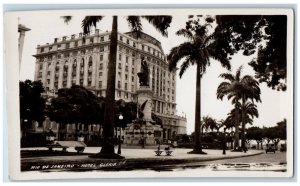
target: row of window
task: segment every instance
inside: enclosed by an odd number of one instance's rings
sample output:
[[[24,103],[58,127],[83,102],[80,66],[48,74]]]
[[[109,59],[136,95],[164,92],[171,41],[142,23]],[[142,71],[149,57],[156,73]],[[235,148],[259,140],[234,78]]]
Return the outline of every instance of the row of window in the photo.
[[[74,48],[80,46],[89,44],[93,44],[95,41],[96,37],[91,37],[93,38],[84,38],[80,40],[67,42],[62,44],[53,45],[48,47],[40,47],[40,52],[42,53],[46,52],[46,49],[48,49],[48,51],[52,51],[56,48],[57,50],[62,49],[66,49],[71,48],[71,45]],[[100,38],[100,42],[109,41],[110,39],[110,34],[108,37],[104,36],[101,36]],[[53,43],[57,43],[57,39],[56,41]],[[65,41],[67,40],[62,40]]]

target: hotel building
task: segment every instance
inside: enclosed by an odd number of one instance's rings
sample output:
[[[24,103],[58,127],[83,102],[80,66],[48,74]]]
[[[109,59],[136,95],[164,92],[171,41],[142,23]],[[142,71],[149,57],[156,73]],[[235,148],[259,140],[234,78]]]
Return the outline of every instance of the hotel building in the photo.
[[[33,56],[36,58],[35,71],[35,80],[39,80],[43,83],[48,97],[54,96],[57,89],[70,87],[74,84],[83,86],[94,92],[98,96],[104,96],[105,98],[109,57],[110,32],[102,32],[97,30],[85,36],[81,33],[68,36],[64,36],[61,38],[54,38],[54,42],[43,45],[38,45],[36,54]],[[148,64],[150,72],[150,76],[149,85],[153,92],[153,101],[152,111],[163,120],[163,139],[171,139],[177,134],[186,134],[186,118],[176,114],[176,71],[170,72],[168,69],[168,62],[159,41],[146,33],[142,33],[138,40],[131,31],[126,33],[118,33],[118,38],[116,72],[116,89],[115,100],[122,99],[126,101],[132,101],[136,102],[137,97],[136,90],[139,89],[139,80],[137,74],[140,70],[141,58],[143,56]],[[93,126],[82,126],[81,130],[87,134],[87,138],[90,138],[95,132],[99,131],[99,125]],[[44,123],[34,127],[36,131],[51,127],[55,130],[59,130],[55,123],[46,120]],[[73,125],[66,127],[67,138],[73,138],[72,134],[75,129]]]

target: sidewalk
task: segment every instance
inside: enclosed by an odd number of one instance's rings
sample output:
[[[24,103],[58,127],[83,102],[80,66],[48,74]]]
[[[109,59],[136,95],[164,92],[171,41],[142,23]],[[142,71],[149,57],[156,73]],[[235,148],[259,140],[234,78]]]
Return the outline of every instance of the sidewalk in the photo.
[[[83,168],[88,169],[100,169],[104,167],[98,165],[105,163],[117,162],[121,162],[119,168],[117,164],[109,168],[118,167],[118,169],[122,168],[131,169],[138,169],[159,167],[166,166],[178,166],[178,164],[183,164],[187,163],[209,161],[225,159],[229,159],[256,155],[264,153],[263,151],[255,150],[250,150],[246,153],[242,152],[232,152],[229,150],[226,151],[226,155],[222,155],[222,150],[218,150],[204,149],[203,151],[207,153],[207,155],[193,154],[186,153],[193,149],[180,149],[182,148],[171,149],[173,152],[171,156],[166,156],[164,151],[161,156],[156,156],[154,151],[157,149],[126,149],[121,150],[121,155],[125,157],[125,160],[118,161],[112,160],[94,159],[87,156],[89,155],[67,156],[57,156],[45,157],[23,158],[21,160],[22,170],[26,170],[31,169],[30,167],[38,165],[70,165],[77,164],[75,165],[81,169],[83,165],[91,164],[91,167],[83,167]],[[86,147],[84,153],[97,153],[100,151],[100,147]],[[71,152],[75,152],[74,148],[69,148],[68,151]],[[64,166],[59,168],[69,168]],[[44,149],[42,148],[38,148],[39,150]],[[114,151],[117,152],[117,147]]]

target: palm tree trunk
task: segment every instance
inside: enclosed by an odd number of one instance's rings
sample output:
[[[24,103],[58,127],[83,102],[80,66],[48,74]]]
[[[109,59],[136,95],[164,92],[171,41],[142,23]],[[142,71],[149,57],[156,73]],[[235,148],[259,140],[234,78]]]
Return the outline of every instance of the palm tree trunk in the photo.
[[[241,142],[241,148],[244,150],[246,148],[245,141],[245,124],[246,126],[245,119],[245,112],[244,107],[245,109],[245,103],[246,101],[244,96],[243,95],[242,104],[242,108],[241,106],[242,110],[242,128],[241,139],[242,137]]]
[[[115,82],[116,76],[115,78],[116,70],[116,66],[117,44],[117,26],[118,28],[117,16],[113,16],[112,30],[111,35],[110,47],[110,51],[108,67],[108,77],[107,82],[106,99],[106,103],[104,115],[103,137],[103,144],[101,149],[101,153],[108,154],[114,154],[114,146],[113,142],[114,128],[114,124],[115,112],[114,108],[115,98]]]
[[[235,135],[234,133],[235,138],[234,145],[234,149],[237,150],[240,148],[239,143],[239,110],[238,105],[238,101],[236,98],[235,109]]]
[[[201,135],[201,105],[200,101],[201,97],[201,76],[200,65],[201,64],[197,63],[196,86],[196,96],[195,113],[195,139],[194,148],[192,152],[188,152],[190,153],[199,154],[204,154],[203,150],[202,152]]]

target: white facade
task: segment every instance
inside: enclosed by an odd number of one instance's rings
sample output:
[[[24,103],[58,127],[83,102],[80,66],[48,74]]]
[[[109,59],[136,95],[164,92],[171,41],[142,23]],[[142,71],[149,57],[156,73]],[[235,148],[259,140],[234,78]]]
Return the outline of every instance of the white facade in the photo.
[[[40,80],[43,84],[47,92],[55,92],[61,88],[66,88],[70,87],[74,84],[81,85],[93,91],[96,95],[105,97],[109,56],[110,31],[101,33],[97,29],[95,32],[85,36],[81,33],[54,39],[54,43],[37,46],[36,60],[35,73],[35,80]],[[136,91],[139,87],[139,80],[137,74],[140,70],[141,58],[143,56],[148,64],[150,72],[150,80],[149,85],[153,93],[153,112],[157,114],[163,119],[168,118],[176,121],[174,124],[173,120],[170,125],[176,124],[176,133],[181,134],[186,133],[186,118],[176,116],[176,71],[170,72],[168,69],[168,63],[159,41],[143,32],[139,39],[134,39],[132,32],[126,33],[118,33],[118,45],[116,71],[116,100],[120,99],[137,102],[137,96]]]

